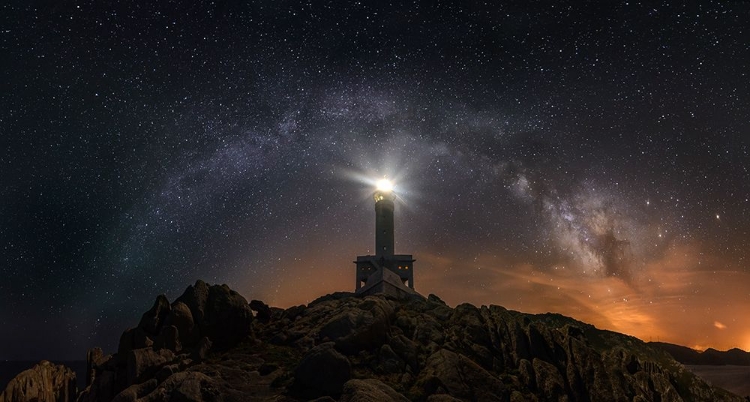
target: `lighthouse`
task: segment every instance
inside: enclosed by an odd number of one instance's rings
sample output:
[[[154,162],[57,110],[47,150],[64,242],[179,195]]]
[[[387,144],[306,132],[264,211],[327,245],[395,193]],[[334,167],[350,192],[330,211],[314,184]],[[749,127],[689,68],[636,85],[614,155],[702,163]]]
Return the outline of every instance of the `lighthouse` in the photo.
[[[395,196],[389,183],[381,181],[374,195],[376,218],[375,251],[377,256],[382,256],[388,258],[394,256],[394,202]]]
[[[404,298],[413,295],[421,296],[414,289],[414,277],[413,270],[415,261],[411,255],[403,254],[395,254],[394,249],[395,240],[394,231],[395,227],[394,216],[396,195],[390,181],[383,179],[378,182],[373,197],[375,204],[375,255],[356,256],[356,278],[355,293],[359,295],[365,295],[381,293],[390,295],[399,298]]]

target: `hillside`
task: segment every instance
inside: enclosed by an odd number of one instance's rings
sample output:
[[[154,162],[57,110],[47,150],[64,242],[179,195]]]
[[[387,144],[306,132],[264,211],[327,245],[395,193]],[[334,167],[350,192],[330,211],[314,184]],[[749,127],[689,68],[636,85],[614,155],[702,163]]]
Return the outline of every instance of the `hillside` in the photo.
[[[678,361],[684,364],[691,365],[707,365],[720,366],[725,365],[746,366],[750,366],[750,353],[736,348],[725,351],[720,351],[710,348],[702,352],[686,347],[669,343],[657,342],[650,342],[649,345],[654,347],[663,349],[671,355]]]
[[[380,295],[360,298],[348,293],[330,294],[307,305],[283,309],[271,308],[258,301],[248,302],[225,285],[212,287],[200,280],[173,303],[160,295],[151,310],[145,312],[138,326],[123,333],[117,353],[105,356],[98,348],[89,353],[91,368],[90,385],[79,396],[78,401],[292,401],[316,399],[320,401],[438,401],[475,400],[524,401],[528,400],[611,401],[744,401],[742,398],[704,383],[662,350],[652,348],[637,339],[608,331],[556,314],[529,315],[494,306],[476,307],[466,303],[451,309],[437,297],[396,300]]]

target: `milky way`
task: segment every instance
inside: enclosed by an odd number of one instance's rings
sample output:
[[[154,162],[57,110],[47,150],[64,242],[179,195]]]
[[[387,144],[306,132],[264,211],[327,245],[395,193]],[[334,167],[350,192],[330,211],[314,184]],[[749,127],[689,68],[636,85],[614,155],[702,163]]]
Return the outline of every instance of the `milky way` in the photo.
[[[693,6],[644,5],[627,2],[575,6],[551,3],[405,2],[382,4],[262,1],[244,5],[222,2],[106,6],[90,2],[0,6],[8,21],[0,27],[2,75],[0,157],[0,359],[83,359],[86,349],[97,345],[112,353],[122,330],[134,325],[160,292],[172,300],[197,279],[228,284],[246,297],[282,307],[305,303],[330,292],[354,290],[354,256],[370,253],[374,247],[372,183],[385,175],[396,182],[396,252],[415,255],[415,288],[423,294],[435,293],[449,303],[496,304],[526,312],[559,312],[609,330],[701,348],[750,348],[750,266],[750,154],[749,3],[719,2]]]

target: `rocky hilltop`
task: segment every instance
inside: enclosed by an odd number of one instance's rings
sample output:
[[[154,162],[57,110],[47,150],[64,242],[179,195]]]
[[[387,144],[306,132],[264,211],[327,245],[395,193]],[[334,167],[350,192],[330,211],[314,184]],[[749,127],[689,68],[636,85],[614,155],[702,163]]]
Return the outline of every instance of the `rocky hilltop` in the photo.
[[[28,401],[45,402],[62,402],[75,401],[77,393],[76,376],[74,371],[62,365],[56,365],[45,360],[30,369],[23,371],[8,383],[5,390],[0,395],[0,402]]]
[[[172,303],[160,295],[136,327],[123,332],[117,353],[105,356],[99,348],[89,352],[88,387],[78,395],[78,401],[292,401],[305,400],[332,401],[691,401],[744,401],[740,397],[707,385],[660,349],[651,348],[638,339],[607,331],[555,314],[529,315],[494,306],[476,307],[466,303],[451,309],[436,296],[399,300],[382,295],[359,297],[343,292],[323,297],[307,305],[278,310],[255,300],[250,303],[226,286],[210,286],[200,280]],[[9,401],[31,400],[12,397]]]
[[[750,366],[750,353],[736,348],[725,351],[719,351],[710,347],[704,351],[699,351],[683,346],[668,343],[658,342],[649,342],[648,345],[657,348],[663,349],[681,363],[691,365],[710,365],[719,366],[723,365]]]

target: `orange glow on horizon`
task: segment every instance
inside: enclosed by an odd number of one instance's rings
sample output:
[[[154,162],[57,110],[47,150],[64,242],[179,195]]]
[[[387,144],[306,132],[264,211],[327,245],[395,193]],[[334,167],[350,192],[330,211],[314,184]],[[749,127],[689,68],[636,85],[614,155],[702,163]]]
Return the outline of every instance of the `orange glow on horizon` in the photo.
[[[727,300],[742,300],[748,297],[745,284],[750,283],[750,275],[738,269],[718,271],[711,268],[722,265],[720,258],[707,256],[695,243],[672,247],[662,258],[645,266],[629,283],[618,278],[584,274],[576,267],[564,264],[545,268],[495,255],[479,255],[474,258],[427,250],[415,250],[415,289],[424,295],[435,294],[452,306],[467,302],[478,306],[492,304],[527,313],[559,313],[604,329],[631,335],[645,341],[658,341],[684,345],[703,350],[709,347],[720,350],[735,348],[750,349],[750,322],[738,319],[750,315],[750,303],[733,303],[729,309]],[[350,256],[339,250],[356,250],[360,245],[352,244],[341,247],[314,245],[304,248],[289,248],[300,250],[317,250],[297,253],[272,283],[254,284],[249,277],[241,293],[249,299],[260,299],[272,306],[285,307],[308,303],[321,296],[339,291],[352,292],[354,287],[354,253]],[[658,271],[656,276],[646,275]]]

